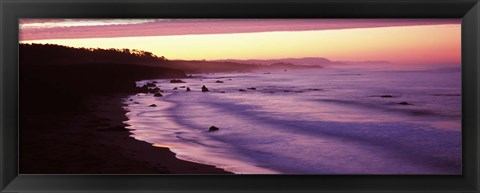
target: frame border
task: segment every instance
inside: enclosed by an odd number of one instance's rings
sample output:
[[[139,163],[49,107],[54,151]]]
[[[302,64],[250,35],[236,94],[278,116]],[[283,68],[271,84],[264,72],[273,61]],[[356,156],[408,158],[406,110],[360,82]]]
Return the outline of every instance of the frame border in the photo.
[[[242,1],[232,0],[203,0],[199,1],[189,0],[62,0],[0,0],[0,130],[0,192],[121,192],[125,191],[144,192],[298,192],[454,192],[479,192],[480,166],[479,140],[480,110],[479,106],[480,88],[480,56],[480,4],[478,0],[304,0],[246,0]],[[435,175],[412,176],[408,175],[231,175],[227,176],[221,175],[34,175],[18,174],[18,18],[161,18],[336,18],[462,18],[462,108],[463,176]]]

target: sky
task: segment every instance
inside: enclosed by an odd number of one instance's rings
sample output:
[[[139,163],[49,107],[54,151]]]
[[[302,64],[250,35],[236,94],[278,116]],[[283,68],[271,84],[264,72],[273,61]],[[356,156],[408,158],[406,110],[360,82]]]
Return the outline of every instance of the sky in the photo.
[[[104,48],[125,48],[149,51],[159,56],[164,56],[169,59],[201,60],[238,59],[268,59],[314,57],[324,57],[334,61],[389,61],[396,64],[409,65],[425,64],[430,65],[460,65],[461,48],[461,19],[456,19],[20,19],[20,43],[44,43],[57,44],[75,47]]]

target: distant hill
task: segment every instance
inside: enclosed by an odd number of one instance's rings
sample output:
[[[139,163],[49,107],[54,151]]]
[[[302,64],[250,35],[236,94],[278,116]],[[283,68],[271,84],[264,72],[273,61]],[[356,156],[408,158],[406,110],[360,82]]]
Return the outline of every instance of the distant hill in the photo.
[[[305,57],[303,58],[293,58],[271,59],[260,60],[254,59],[239,60],[237,59],[215,60],[212,61],[223,61],[239,63],[245,64],[268,65],[275,65],[283,63],[287,63],[292,65],[301,66],[316,67],[314,66],[321,67],[331,67],[340,66],[359,65],[357,66],[366,65],[380,65],[393,64],[388,61],[333,61],[326,58],[320,57]]]
[[[169,60],[162,56],[157,56],[147,51],[124,49],[77,48],[50,44],[20,44],[20,61],[23,66],[37,66],[54,65],[58,66],[71,65],[81,65],[90,64],[102,65],[107,64],[111,65],[120,64],[125,64],[163,68],[163,71],[170,69],[179,70],[189,73],[226,72],[238,71],[242,72],[254,70],[258,65],[242,65],[232,62],[224,62],[204,61],[194,60],[196,61],[178,60]]]
[[[237,62],[229,61],[192,61],[174,60],[172,61],[167,61],[166,64],[170,67],[174,69],[179,69],[184,71],[188,73],[199,73],[222,72],[248,72],[258,70],[274,70],[295,69],[318,68],[324,68],[319,65],[298,65],[286,62],[277,62],[269,64],[254,63],[250,63],[250,61],[235,61]]]
[[[357,62],[351,61],[341,61],[339,62],[344,64],[359,65],[389,65],[394,64],[388,61],[361,61]]]
[[[213,60],[216,61],[224,61],[240,63],[252,64],[263,65],[268,65],[282,63],[289,63],[294,65],[311,66],[324,66],[337,64],[341,64],[341,63],[330,61],[330,60],[326,58],[314,57],[307,57],[303,58],[293,58],[273,59],[266,59],[262,60],[256,59],[238,60],[234,59],[218,60]]]
[[[176,69],[184,71],[187,73],[202,73],[223,72],[247,72],[255,70],[259,68],[259,65],[249,64],[242,64],[233,62],[213,61],[185,60],[173,60],[169,61],[166,61],[163,65],[173,69]]]

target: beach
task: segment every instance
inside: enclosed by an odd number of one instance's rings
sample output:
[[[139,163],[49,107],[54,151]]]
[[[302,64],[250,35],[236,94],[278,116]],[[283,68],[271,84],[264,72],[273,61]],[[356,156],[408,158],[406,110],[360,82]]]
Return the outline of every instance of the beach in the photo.
[[[190,174],[195,173],[222,174],[229,173],[224,170],[212,166],[185,161],[176,158],[176,154],[166,148],[153,147],[151,143],[134,139],[124,123],[127,119],[123,103],[125,98],[135,93],[135,81],[152,78],[186,78],[184,71],[156,66],[148,66],[143,64],[155,61],[163,62],[162,58],[144,55],[137,55],[117,50],[100,50],[76,49],[53,45],[21,45],[20,47],[20,57],[19,126],[19,174],[26,174]]]
[[[89,89],[78,91],[77,86],[67,83],[63,93],[46,92],[40,100],[50,100],[39,104],[38,98],[30,97],[21,117],[20,133],[20,173],[25,174],[258,174],[461,174],[461,130],[459,69],[393,70],[385,71],[332,69],[214,73],[183,75],[176,79],[163,77],[136,81],[134,86],[116,85],[116,90],[129,90],[86,93]],[[99,83],[99,90],[110,81],[98,79],[91,84]],[[408,87],[416,82],[416,87]]]
[[[126,94],[119,93],[110,95],[85,97],[85,108],[80,112],[53,113],[29,116],[30,120],[22,122],[20,133],[21,139],[19,161],[21,174],[190,174],[194,173],[211,174],[225,174],[230,173],[212,166],[185,161],[176,158],[175,154],[167,148],[153,147],[152,144],[134,139],[123,123],[126,119],[122,101]]]
[[[462,173],[461,118],[461,68],[457,66],[405,66],[382,62],[365,62],[360,64],[332,63],[325,65],[297,65],[281,62],[268,65],[235,63],[236,61],[171,61],[147,52],[116,49],[94,49],[63,47],[56,45],[25,45],[21,45],[19,108],[19,173],[24,174],[286,174],[441,174],[456,175]],[[314,60],[325,61],[322,57]]]

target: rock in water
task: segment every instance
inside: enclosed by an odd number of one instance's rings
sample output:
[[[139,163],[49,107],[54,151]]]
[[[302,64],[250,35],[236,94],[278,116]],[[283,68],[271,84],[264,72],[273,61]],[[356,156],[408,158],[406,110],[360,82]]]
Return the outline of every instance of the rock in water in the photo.
[[[251,90],[256,90],[256,88],[254,87],[252,87],[247,89]]]
[[[173,90],[177,90],[179,88],[175,87],[174,86]]]
[[[202,92],[208,92],[209,90],[204,84],[202,87]]]
[[[208,132],[212,132],[219,131],[219,128],[214,126],[211,126],[208,131]]]
[[[246,90],[244,89],[239,89],[240,92],[246,92]]]
[[[136,87],[136,92],[139,93],[148,93],[149,89],[148,86],[144,85],[141,87]]]
[[[218,80],[214,83],[225,83],[222,81]]]
[[[152,89],[148,89],[148,92],[151,93],[156,93],[162,90],[159,89],[161,88],[156,87]]]
[[[156,93],[155,92],[154,97],[162,97],[164,96],[160,93]]]
[[[179,79],[173,79],[169,82],[172,83],[187,83]]]
[[[148,87],[156,87],[156,84],[152,82],[149,82],[145,85]]]
[[[403,101],[401,102],[400,102],[397,104],[404,105],[413,105],[407,102]]]
[[[188,87],[186,89],[187,92],[192,90]]]
[[[390,95],[382,95],[379,97],[386,98],[392,98],[394,96]]]
[[[156,107],[158,105],[152,104],[150,105],[148,106],[150,107]]]

